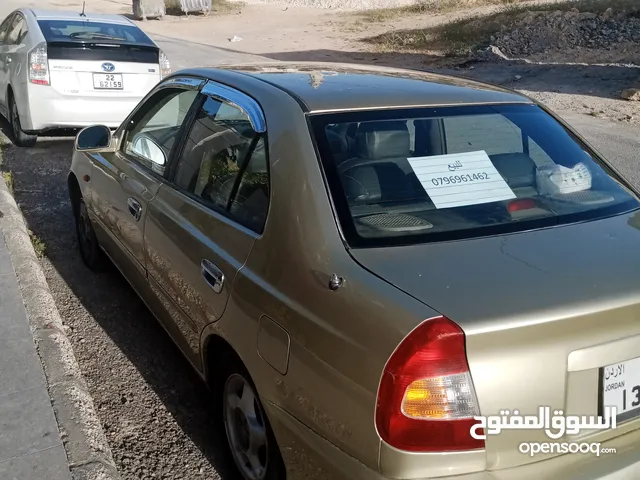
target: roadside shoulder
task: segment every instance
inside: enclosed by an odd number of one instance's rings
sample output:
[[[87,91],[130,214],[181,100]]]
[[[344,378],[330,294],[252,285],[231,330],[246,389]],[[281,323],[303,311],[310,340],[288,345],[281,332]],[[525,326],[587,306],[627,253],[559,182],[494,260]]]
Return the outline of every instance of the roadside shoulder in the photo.
[[[120,480],[113,457],[86,383],[83,377],[39,261],[32,245],[24,218],[4,180],[0,184],[0,205],[2,232],[18,281],[34,341],[44,370],[51,402],[66,452],[73,480]]]

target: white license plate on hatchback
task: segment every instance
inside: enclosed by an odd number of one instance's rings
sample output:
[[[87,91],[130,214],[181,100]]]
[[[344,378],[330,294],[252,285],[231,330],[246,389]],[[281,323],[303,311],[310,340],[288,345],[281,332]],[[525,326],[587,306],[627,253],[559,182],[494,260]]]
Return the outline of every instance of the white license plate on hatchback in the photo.
[[[99,90],[123,90],[123,83],[122,74],[94,74],[93,77],[94,89]]]
[[[617,413],[616,421],[619,423],[631,419],[640,415],[640,357],[628,361],[610,365],[601,368],[600,373],[602,381],[601,386],[602,410],[606,406],[616,407]]]

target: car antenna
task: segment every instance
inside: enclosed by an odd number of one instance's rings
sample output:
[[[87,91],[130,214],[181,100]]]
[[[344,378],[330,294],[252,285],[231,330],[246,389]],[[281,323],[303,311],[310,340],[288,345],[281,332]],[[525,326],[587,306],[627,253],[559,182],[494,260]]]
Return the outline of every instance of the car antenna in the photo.
[[[86,5],[86,1],[84,1],[83,4],[82,12],[80,14],[81,17],[86,17],[85,10]]]

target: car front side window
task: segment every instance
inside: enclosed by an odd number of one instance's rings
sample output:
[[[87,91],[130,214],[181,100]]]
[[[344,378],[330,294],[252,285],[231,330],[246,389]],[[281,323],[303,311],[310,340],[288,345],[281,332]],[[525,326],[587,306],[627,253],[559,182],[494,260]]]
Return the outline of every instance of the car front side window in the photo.
[[[196,90],[188,90],[177,88],[165,88],[153,95],[133,117],[126,129],[122,148],[124,152],[154,171],[161,172],[167,163],[181,127],[198,93]]]
[[[241,109],[207,96],[207,99],[196,116],[194,123],[186,139],[184,149],[176,168],[174,182],[179,188],[202,201],[206,205],[228,214],[228,205],[234,191],[238,177],[242,174],[248,155],[254,148],[259,135],[252,127],[249,117]]]

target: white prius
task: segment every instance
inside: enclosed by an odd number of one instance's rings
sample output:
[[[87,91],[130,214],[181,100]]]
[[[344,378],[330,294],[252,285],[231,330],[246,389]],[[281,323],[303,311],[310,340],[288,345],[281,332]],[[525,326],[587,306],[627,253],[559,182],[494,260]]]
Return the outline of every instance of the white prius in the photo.
[[[115,129],[148,92],[165,76],[172,72],[167,57],[155,43],[129,19],[120,15],[92,14],[81,12],[48,11],[23,8],[12,12],[0,25],[0,110],[11,124],[14,143],[19,146],[34,146],[39,135],[54,129],[77,129],[98,123]]]

